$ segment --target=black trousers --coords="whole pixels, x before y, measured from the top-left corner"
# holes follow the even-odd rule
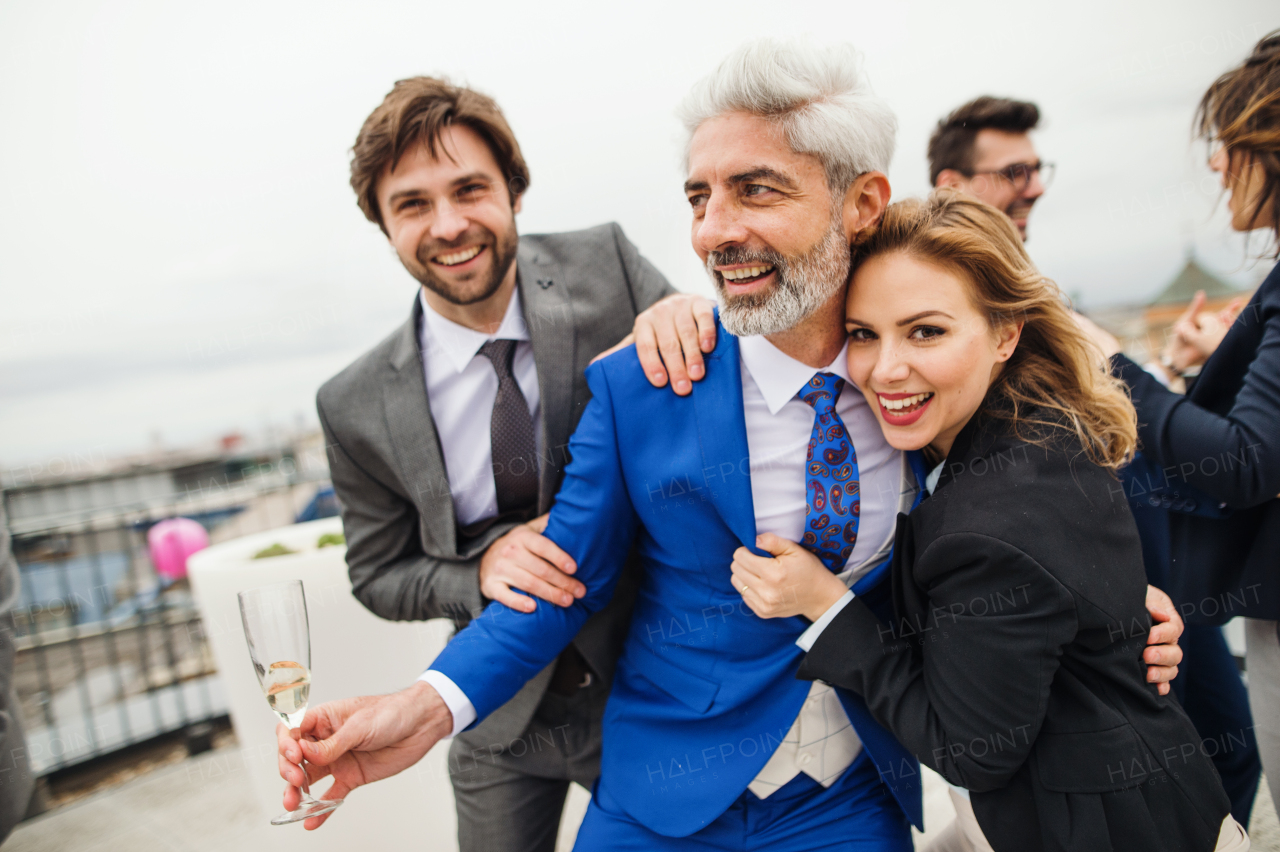
[[[1232,804],[1232,815],[1242,826],[1248,824],[1262,769],[1246,688],[1220,628],[1215,626],[1188,624],[1179,642],[1185,654],[1172,688],[1202,738],[1202,748],[1212,759]]]
[[[1179,643],[1185,656],[1171,687],[1203,740],[1202,749],[1210,755],[1232,805],[1232,817],[1247,828],[1262,769],[1248,694],[1219,626],[1187,623]],[[1169,538],[1169,514],[1161,502],[1161,490],[1150,490],[1155,468],[1141,457],[1121,472],[1141,540],[1148,583],[1176,595],[1181,584],[1172,569]],[[1196,607],[1174,598],[1174,603],[1185,615],[1196,616]]]

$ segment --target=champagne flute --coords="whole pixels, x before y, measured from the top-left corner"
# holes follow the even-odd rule
[[[238,596],[244,630],[254,669],[270,707],[290,729],[298,727],[304,717],[309,697],[310,680],[310,655],[309,624],[302,581],[293,580],[240,592]],[[283,825],[331,812],[341,804],[341,800],[319,800],[312,797],[305,779],[305,763],[301,802],[296,810],[278,815],[270,821],[274,825]]]

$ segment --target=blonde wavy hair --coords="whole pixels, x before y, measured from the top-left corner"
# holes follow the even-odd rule
[[[1131,459],[1137,446],[1137,415],[1122,381],[1111,376],[1099,351],[1074,320],[1057,285],[1040,274],[1033,265],[1012,222],[1000,211],[970,196],[941,188],[924,200],[910,199],[890,204],[877,228],[861,234],[854,244],[853,270],[871,257],[898,252],[955,272],[970,285],[971,300],[993,329],[1016,321],[1023,324],[1018,346],[989,389],[980,414],[1009,421],[1019,439],[1043,445],[1063,430],[1074,433],[1091,461],[1115,471]]]

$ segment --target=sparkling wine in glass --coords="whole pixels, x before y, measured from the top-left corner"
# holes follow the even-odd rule
[[[238,596],[244,630],[254,669],[269,706],[290,729],[298,727],[305,715],[311,682],[309,628],[304,592],[301,580],[293,580],[240,592]],[[313,798],[304,779],[302,799],[297,809],[271,819],[272,825],[283,825],[331,812],[341,804],[341,800],[321,800]]]

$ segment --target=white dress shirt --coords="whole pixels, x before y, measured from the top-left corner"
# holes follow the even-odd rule
[[[795,396],[817,372],[831,372],[847,382],[836,406],[856,451],[859,471],[861,510],[858,537],[841,577],[849,586],[885,559],[892,545],[896,514],[904,500],[906,465],[905,455],[889,446],[861,392],[849,380],[844,349],[830,365],[818,371],[792,358],[761,337],[739,338],[743,387],[743,400],[755,520],[758,533],[770,532],[796,542],[802,537],[807,507],[806,481],[807,451],[815,417],[814,409]],[[862,747],[833,689],[825,684],[815,683],[796,723],[750,788],[762,799],[802,771],[829,787],[852,762]],[[477,718],[472,703],[447,676],[430,670],[420,677],[435,687],[453,714],[455,735]]]
[[[808,652],[816,642],[819,636],[834,619],[855,597],[853,591],[848,591],[838,600],[816,621],[801,635],[796,644]],[[936,488],[945,464],[945,461],[936,466],[927,474],[924,486],[928,494],[932,495]],[[968,790],[948,782],[949,786],[964,799],[968,800],[970,795]],[[908,502],[906,507],[899,510],[905,512],[910,507]]]
[[[796,396],[818,372],[830,372],[846,381],[835,408],[852,442],[857,459],[861,506],[857,540],[840,576],[850,586],[886,558],[893,539],[896,511],[902,502],[905,455],[889,446],[867,401],[848,377],[845,348],[828,367],[818,370],[788,356],[763,337],[746,337],[739,339],[743,378],[743,398],[749,454],[753,505],[758,533],[770,532],[792,542],[802,539],[807,510],[807,452],[816,412]],[[782,742],[748,788],[758,797],[764,799],[802,772],[826,787],[835,782],[859,754],[862,746],[834,689],[822,682],[814,682],[801,710]]]
[[[527,403],[535,428],[536,447],[541,455],[543,440],[538,379],[529,334],[522,313],[518,287],[513,293],[501,324],[496,332],[488,335],[453,322],[431,308],[424,296],[420,295],[424,318],[419,333],[425,383],[430,406],[443,454],[458,525],[464,526],[499,514],[491,456],[490,425],[499,380],[490,359],[478,354],[481,346],[491,339],[517,340],[511,370]]]
[[[858,536],[846,566],[858,569],[854,581],[878,562],[871,562],[886,539],[892,539],[900,495],[902,454],[889,446],[867,401],[848,376],[845,348],[827,368],[815,369],[787,355],[761,336],[739,338],[743,377],[743,399],[750,464],[751,486],[757,533],[769,532],[794,542],[803,537],[807,506],[806,475],[808,446],[815,419],[815,409],[796,396],[817,373],[829,372],[843,379],[846,385],[836,404],[836,412],[843,421],[857,457],[861,507]]]
[[[799,637],[796,644],[807,652],[811,650],[817,639],[826,628],[854,597],[853,591],[849,591],[837,601]],[[932,495],[939,481],[945,464],[945,460],[937,465],[927,474],[924,486],[927,493]],[[906,512],[911,504],[907,503],[907,508],[898,508],[902,512]]]
[[[490,433],[492,412],[498,389],[497,375],[492,362],[478,351],[490,339],[518,340],[513,354],[512,373],[526,400],[535,428],[536,447],[541,455],[543,444],[543,426],[540,414],[540,398],[535,361],[517,287],[513,292],[501,325],[494,334],[486,334],[455,323],[432,309],[423,294],[419,294],[424,318],[418,331],[424,377],[431,412],[443,454],[457,523],[464,526],[498,514],[496,487],[493,475]],[[453,712],[455,734],[469,726],[477,714],[466,696],[449,678],[429,670],[419,678],[433,685]]]
[[[1172,390],[1172,381],[1162,365],[1156,361],[1150,361],[1142,367],[1143,369],[1159,382],[1164,388]]]

